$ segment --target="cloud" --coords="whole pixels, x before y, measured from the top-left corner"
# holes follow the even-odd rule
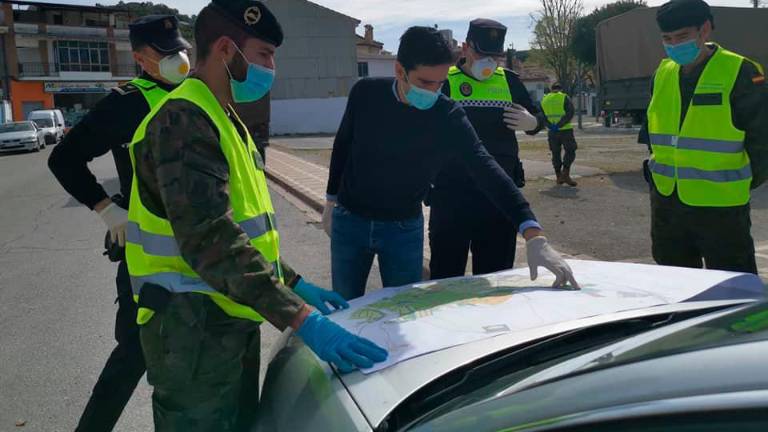
[[[386,50],[396,50],[398,38],[407,27],[414,25],[437,25],[441,28],[449,28],[454,30],[456,39],[460,40],[464,37],[468,21],[474,18],[483,17],[496,19],[509,27],[507,42],[520,49],[528,48],[531,30],[529,16],[539,8],[540,0],[488,0],[476,1],[454,0],[312,0],[318,4],[356,18],[375,27],[376,38],[385,43]],[[161,2],[188,15],[197,14],[210,0],[151,0],[156,3]],[[749,7],[749,0],[707,0],[711,5]],[[585,14],[597,7],[612,2],[605,0],[584,0]],[[60,3],[94,4],[96,0],[47,0]],[[657,6],[666,2],[666,0],[648,0],[649,5]],[[98,0],[103,4],[117,3],[117,0]],[[272,1],[281,0],[264,0],[267,5]]]

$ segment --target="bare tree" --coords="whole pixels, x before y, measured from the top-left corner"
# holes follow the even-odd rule
[[[576,60],[570,47],[576,27],[576,22],[583,12],[583,0],[541,0],[541,9],[532,15],[535,22],[532,45],[539,51],[543,60],[554,72],[562,86],[568,91],[572,91],[579,78],[578,73],[581,69]]]
[[[768,1],[764,0],[750,0],[750,1],[754,8],[758,8],[764,5],[768,4]]]

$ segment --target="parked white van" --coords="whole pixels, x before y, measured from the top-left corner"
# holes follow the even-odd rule
[[[57,109],[53,109],[51,110],[36,110],[29,113],[27,121],[28,120],[35,122],[37,126],[43,130],[45,134],[46,144],[56,144],[60,142],[64,135],[65,127],[64,117],[61,111]]]

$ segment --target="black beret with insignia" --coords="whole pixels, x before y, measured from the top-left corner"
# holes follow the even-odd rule
[[[660,7],[657,11],[656,17],[658,25],[662,32],[673,32],[688,27],[699,27],[709,20],[712,24],[714,29],[714,20],[709,5],[705,2],[701,0],[672,0]]]
[[[241,28],[248,34],[277,46],[282,44],[284,35],[280,24],[277,19],[267,7],[262,2],[253,0],[213,0],[210,5],[218,10],[226,17]]]
[[[507,27],[496,21],[488,19],[474,19],[470,24],[466,40],[469,45],[476,51],[481,54],[496,56],[504,55],[505,51],[504,46],[504,42],[507,30]]]
[[[149,15],[140,18],[129,24],[129,38],[134,49],[141,46],[147,45],[154,49],[162,54],[172,54],[192,47],[181,35],[178,28],[178,19],[172,15]]]

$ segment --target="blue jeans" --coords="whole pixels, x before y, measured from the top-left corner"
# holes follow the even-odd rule
[[[332,274],[332,289],[348,300],[364,295],[367,281],[374,257],[377,254],[383,287],[396,287],[421,281],[423,272],[424,217],[420,215],[416,218],[400,221],[375,221],[356,215],[338,205],[333,212],[331,244]]]

